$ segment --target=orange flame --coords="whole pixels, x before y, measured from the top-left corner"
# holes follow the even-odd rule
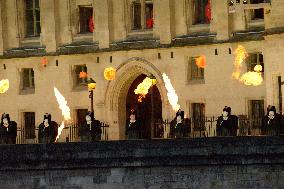
[[[79,78],[86,78],[87,77],[87,73],[83,71],[82,70],[79,74]]]
[[[4,79],[0,81],[0,94],[2,94],[8,91],[9,87],[9,80],[8,79]]]
[[[59,128],[58,129],[58,134],[56,138],[56,142],[58,140],[60,135],[61,135],[63,128],[64,130],[65,125],[65,121],[67,121],[71,120],[70,108],[67,106],[67,102],[60,92],[58,90],[55,86],[54,88],[54,91],[57,101],[59,105],[59,107],[62,111],[62,116],[63,114],[64,119],[61,124]]]
[[[168,99],[173,109],[173,110],[177,112],[180,108],[180,105],[178,103],[178,97],[172,85],[170,80],[166,74],[164,72],[163,74],[163,78],[167,92]]]
[[[206,66],[206,57],[203,55],[200,56],[196,58],[195,59],[195,64],[200,68],[205,68]]]
[[[138,101],[140,104],[143,100],[144,97],[145,99],[145,96],[143,95],[139,95],[138,97]]]
[[[234,53],[236,57],[234,62],[235,70],[232,75],[234,77],[232,78],[238,79],[240,78],[242,63],[248,56],[248,54],[243,46],[239,45],[235,52]]]

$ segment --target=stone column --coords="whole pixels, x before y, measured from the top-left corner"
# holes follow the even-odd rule
[[[188,9],[188,7],[186,7],[186,0],[178,0],[180,1],[175,1],[175,22],[174,26],[176,35],[179,36],[186,35],[187,33],[187,18],[186,9]]]
[[[170,44],[173,36],[173,31],[174,27],[172,27],[172,26],[174,22],[174,5],[172,1],[173,0],[158,0],[160,1],[155,1],[156,3],[154,5],[157,12],[157,19],[159,19],[159,26],[158,30],[161,44]]]
[[[3,55],[5,48],[5,43],[4,39],[7,39],[4,37],[6,32],[4,24],[5,23],[4,18],[5,20],[5,7],[4,9],[5,4],[5,0],[1,0],[0,3],[0,55]]]
[[[96,30],[95,28],[95,33],[97,40],[99,43],[99,48],[109,48],[109,46],[111,42],[111,36],[110,25],[112,17],[111,2],[112,4],[111,0],[94,0],[94,8],[96,16],[95,17],[95,24]]]
[[[56,32],[59,40],[57,40],[57,43],[63,44],[67,44],[72,43],[72,38],[71,19],[71,14],[70,16],[71,10],[70,12],[71,6],[69,0],[61,0],[59,1],[55,1],[56,5],[56,18],[57,16],[61,19],[56,20],[58,21],[58,27],[59,31]]]
[[[227,40],[229,37],[229,17],[227,1],[211,0],[211,14],[212,18],[210,26],[211,26],[210,31],[214,33],[216,32],[217,34],[217,40]]]
[[[7,48],[17,48],[20,46],[19,39],[20,36],[19,35],[18,25],[17,12],[16,1],[18,0],[6,0],[8,1],[4,1],[3,6],[5,3],[4,10],[5,8],[5,13],[4,18],[6,18],[6,20],[5,20],[7,24],[5,26],[7,30]]]
[[[58,20],[59,19],[55,19],[55,0],[43,0],[45,1],[40,1],[41,3],[41,39],[42,45],[45,45],[46,47],[46,51],[49,52],[56,52],[57,47],[56,36],[56,23]]]

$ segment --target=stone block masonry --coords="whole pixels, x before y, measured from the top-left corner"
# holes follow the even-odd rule
[[[144,140],[116,141],[85,143],[69,143],[29,145],[0,145],[0,189],[87,189],[92,188],[121,189],[142,188],[155,189],[159,188],[192,189],[243,189],[247,188],[268,189],[284,188],[284,140],[280,137],[238,137],[234,138],[213,138],[169,140]]]

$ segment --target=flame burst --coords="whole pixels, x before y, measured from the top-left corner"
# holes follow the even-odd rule
[[[4,79],[0,81],[0,94],[2,94],[8,91],[9,87],[9,80],[8,79]]]
[[[255,71],[252,72],[252,71],[246,73],[241,76],[240,81],[244,83],[246,85],[258,86],[262,84],[263,80],[261,73],[262,67],[261,69],[259,67],[260,66],[262,65],[257,65],[254,68]],[[259,72],[259,68],[260,70],[260,71]]]
[[[176,112],[180,109],[180,105],[178,103],[178,97],[172,85],[170,80],[166,74],[164,72],[163,74],[163,78],[167,92],[168,99],[174,111]]]
[[[206,58],[203,54],[202,56],[200,56],[196,58],[195,59],[195,63],[198,67],[199,68],[205,68],[206,66]]]
[[[71,120],[70,108],[67,106],[67,102],[60,92],[58,90],[55,86],[54,88],[54,91],[57,101],[59,105],[59,107],[62,111],[62,116],[63,114],[64,119],[61,124],[59,128],[58,129],[58,134],[56,138],[56,142],[58,140],[60,135],[61,135],[63,128],[64,130],[65,125],[65,121],[67,121]]]
[[[243,46],[239,45],[235,52],[234,53],[236,56],[234,64],[235,68],[235,70],[232,75],[233,77],[246,85],[258,86],[262,84],[263,80],[261,72],[262,71],[262,67],[261,65],[257,65],[254,67],[254,71],[250,71],[245,73],[242,75],[241,74],[241,70],[242,64],[244,61],[248,56],[248,54]]]
[[[134,91],[135,94],[139,95],[138,98],[138,102],[142,102],[142,99],[145,98],[146,94],[147,95],[150,88],[153,84],[151,79],[148,77],[146,77],[137,87]]]
[[[232,75],[234,77],[232,78],[238,79],[240,78],[242,63],[248,56],[248,54],[243,46],[239,45],[235,52],[234,53],[236,57],[234,62],[235,70]]]

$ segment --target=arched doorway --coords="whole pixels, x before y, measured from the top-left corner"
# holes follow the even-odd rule
[[[129,88],[126,98],[126,118],[130,118],[129,117],[131,110],[135,110],[137,115],[137,119],[140,123],[142,134],[141,138],[150,138],[157,137],[155,131],[154,125],[162,119],[162,103],[161,96],[158,89],[156,85],[155,85],[151,88],[150,89],[148,94],[139,103],[138,99],[138,95],[135,94],[134,91],[141,82],[147,77],[145,74],[141,74],[133,81]],[[153,123],[152,121],[153,118]]]
[[[156,66],[150,62],[144,59],[138,57],[134,57],[127,60],[121,64],[116,68],[116,77],[113,81],[109,81],[105,95],[104,107],[101,111],[105,121],[109,124],[109,139],[114,140],[125,139],[126,122],[129,118],[129,110],[126,108],[128,91],[134,91],[130,90],[131,86],[138,77],[143,74],[148,76],[152,74],[157,78],[157,82],[153,90],[157,90],[157,91],[160,96],[158,99],[162,101],[162,118],[165,119],[173,117],[175,114],[172,109],[167,99],[167,92],[163,82],[162,74]]]

